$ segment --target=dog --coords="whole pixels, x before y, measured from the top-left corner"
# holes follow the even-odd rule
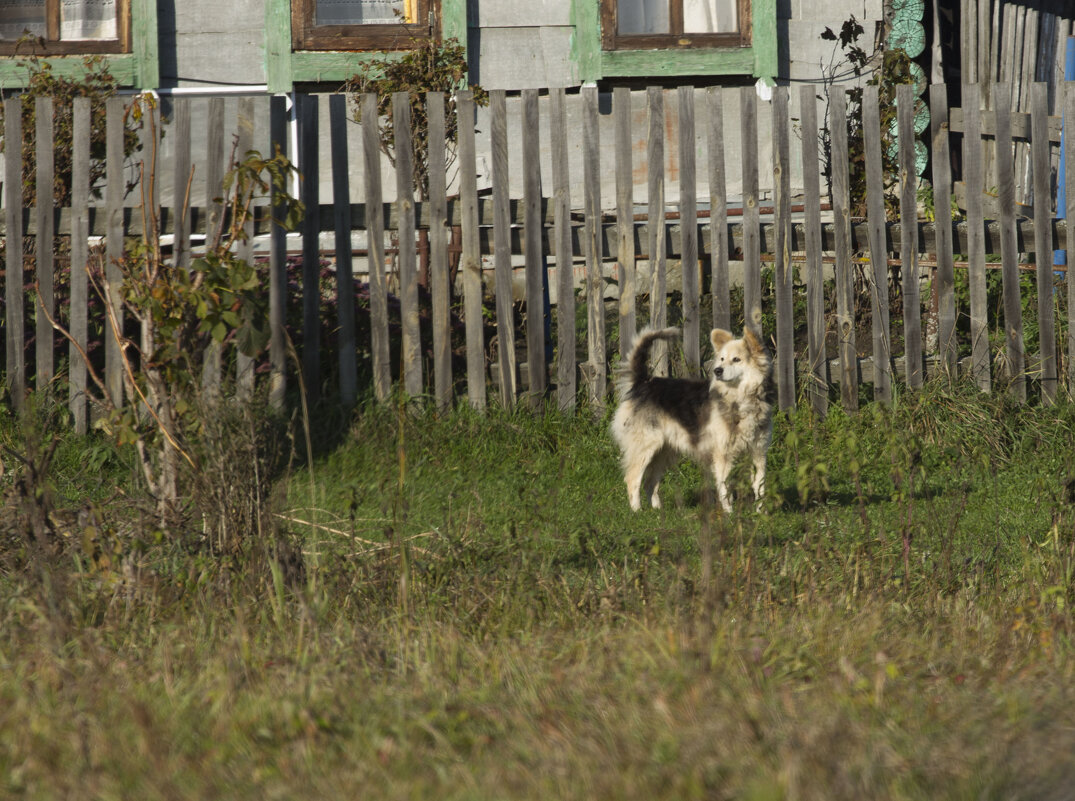
[[[681,335],[678,328],[646,329],[638,334],[624,372],[616,383],[621,400],[611,424],[611,432],[622,453],[622,466],[631,509],[640,510],[643,492],[653,508],[660,508],[658,489],[663,475],[685,454],[713,471],[720,503],[725,511],[732,511],[727,481],[736,458],[748,452],[753,462],[752,488],[758,509],[764,495],[767,453],[771,442],[776,389],[772,374],[772,360],[760,339],[748,328],[740,340],[727,330],[715,329],[709,334],[715,353],[709,380],[653,377],[647,364],[652,345],[659,340],[675,340]]]

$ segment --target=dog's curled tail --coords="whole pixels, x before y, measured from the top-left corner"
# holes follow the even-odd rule
[[[650,376],[648,363],[650,351],[654,342],[658,340],[665,340],[674,341],[680,337],[680,329],[673,327],[663,329],[657,330],[646,328],[639,332],[634,342],[629,360],[629,379],[631,384],[637,384],[648,380]]]

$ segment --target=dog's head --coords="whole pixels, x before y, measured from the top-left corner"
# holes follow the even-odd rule
[[[733,386],[738,385],[747,374],[756,375],[765,370],[768,360],[764,345],[750,329],[745,330],[743,338],[736,340],[731,332],[720,329],[713,329],[710,336],[715,353],[712,371],[713,382],[720,382]]]

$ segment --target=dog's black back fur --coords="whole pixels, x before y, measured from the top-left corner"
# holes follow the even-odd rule
[[[655,377],[650,374],[648,360],[653,343],[659,340],[676,340],[680,331],[675,328],[641,332],[630,359],[630,383],[624,395],[643,406],[654,406],[673,418],[695,437],[707,424],[711,408],[706,402],[710,393],[709,383],[700,379]]]

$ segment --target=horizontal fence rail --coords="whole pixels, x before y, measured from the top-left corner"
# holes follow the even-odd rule
[[[175,266],[183,267],[228,220],[218,198],[231,159],[253,149],[294,154],[306,213],[298,232],[286,237],[267,204],[257,207],[246,257],[263,263],[273,334],[268,352],[258,364],[217,352],[204,359],[236,369],[237,390],[249,394],[258,375],[266,375],[274,404],[282,405],[299,369],[307,392],[353,402],[364,391],[386,400],[394,383],[447,409],[458,398],[484,409],[491,389],[501,403],[574,408],[580,395],[600,408],[608,399],[614,362],[627,353],[637,326],[676,324],[684,329],[681,349],[657,354],[657,372],[700,373],[709,326],[754,327],[774,349],[782,408],[804,396],[822,414],[832,394],[854,409],[863,383],[883,402],[891,402],[894,380],[916,389],[928,375],[965,373],[985,392],[1001,385],[1024,401],[1031,386],[1048,403],[1075,384],[1075,288],[1053,253],[1067,249],[1075,180],[1069,168],[1065,208],[1056,209],[1052,177],[1062,146],[1070,166],[1075,145],[1058,127],[1062,112],[1075,119],[1075,88],[1068,82],[1050,110],[1043,84],[1034,86],[1029,112],[1012,114],[1004,85],[991,86],[996,108],[979,111],[979,86],[961,86],[962,108],[948,109],[946,86],[932,86],[922,98],[899,86],[890,129],[878,87],[867,87],[849,138],[845,93],[825,87],[777,88],[770,104],[749,88],[615,90],[608,115],[595,88],[579,95],[492,92],[480,138],[471,122],[479,112],[470,91],[455,97],[459,142],[450,148],[444,95],[427,95],[429,161],[416,165],[401,133],[391,167],[381,154],[376,98],[357,98],[365,113],[357,125],[346,97],[301,96],[290,111],[282,98],[176,99],[162,128],[164,138],[124,157],[124,100],[110,100],[102,120],[93,118],[87,102],[75,101],[69,206],[55,207],[50,191],[25,204],[26,187],[52,186],[56,168],[51,101],[36,99],[34,131],[22,131],[22,99],[4,101],[4,142],[32,142],[36,168],[24,181],[21,149],[5,147],[0,235],[4,243],[4,376],[14,402],[66,375],[76,427],[85,428],[91,393],[79,352],[100,353],[108,386],[121,387],[118,347],[88,322],[96,308],[81,265],[102,258],[110,281],[119,281],[125,249],[149,227],[163,234]],[[103,175],[91,186],[91,128],[104,125],[107,143]],[[930,193],[917,176],[916,136],[928,144]],[[78,347],[63,350],[48,319],[64,318]],[[405,94],[393,98],[396,121],[411,113]],[[1015,201],[1016,182],[1028,185],[1033,205]],[[299,349],[297,367],[285,358],[288,335]],[[418,193],[412,176],[426,170],[428,184]],[[928,128],[917,125],[921,105],[928,109]],[[1013,159],[1017,146],[1030,149],[1023,163]],[[793,164],[802,170],[792,194]]]

